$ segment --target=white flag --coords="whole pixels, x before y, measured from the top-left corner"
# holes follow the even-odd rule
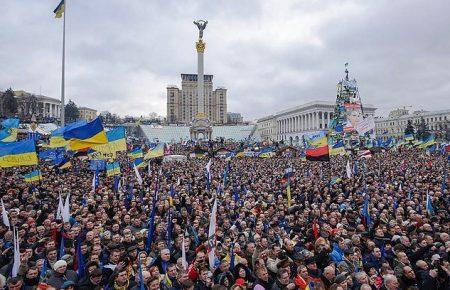
[[[208,246],[207,246],[209,262],[210,268],[213,269],[215,264],[215,248],[216,236],[215,238],[216,224],[217,204],[217,199],[215,199],[210,218],[209,228],[208,237]]]
[[[151,164],[149,160],[148,165],[148,176],[150,177],[152,172],[151,171]]]
[[[210,168],[212,164],[212,160],[211,157],[205,167],[206,170],[208,175],[208,180],[211,180],[211,175]]]
[[[142,186],[143,181],[138,169],[137,168],[134,164],[134,169],[137,180],[140,186],[141,184]]]
[[[14,247],[14,253],[13,258],[14,258],[13,262],[12,273],[11,274],[13,278],[17,277],[19,271],[20,265],[20,258],[19,239],[18,232],[14,227],[13,232],[14,237],[13,241]]]
[[[188,268],[188,263],[186,259],[185,243],[185,239],[183,235],[182,246],[182,265],[186,272]]]
[[[60,220],[62,215],[62,213],[64,206],[62,200],[61,194],[59,194],[59,199],[57,211],[56,219]]]
[[[347,178],[351,178],[352,172],[351,168],[350,163],[351,162],[347,161],[346,170]]]
[[[61,212],[63,222],[65,223],[70,221],[70,193],[68,193],[66,197],[64,207],[63,205],[62,214]]]
[[[3,202],[3,199],[1,199],[2,218],[3,224],[9,228],[10,228],[10,224],[8,216],[8,212],[7,212]]]

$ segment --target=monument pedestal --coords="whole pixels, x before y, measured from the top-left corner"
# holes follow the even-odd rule
[[[192,122],[190,128],[190,139],[195,141],[204,140],[211,140],[212,138],[212,129],[211,124],[208,118],[203,114],[197,114],[197,115]]]

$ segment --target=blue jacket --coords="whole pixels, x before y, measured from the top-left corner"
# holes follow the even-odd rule
[[[343,261],[344,261],[344,253],[342,249],[337,245],[339,244],[334,243],[333,246],[333,250],[330,254],[330,256],[331,260],[335,263],[339,263]]]

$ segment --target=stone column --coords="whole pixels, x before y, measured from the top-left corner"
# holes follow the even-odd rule
[[[198,63],[197,84],[197,96],[198,116],[200,117],[205,115],[204,104],[204,71],[204,57],[205,43],[201,40],[203,39],[199,39],[199,40],[196,44],[197,53],[198,57]]]

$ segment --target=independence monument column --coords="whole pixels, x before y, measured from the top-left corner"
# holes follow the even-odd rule
[[[212,136],[212,130],[209,119],[205,113],[205,107],[204,84],[204,53],[206,44],[203,40],[203,32],[205,29],[208,21],[202,20],[193,21],[199,30],[199,36],[196,45],[198,63],[197,74],[197,106],[198,108],[197,113],[192,123],[190,130],[191,140],[199,140],[199,136],[200,132],[203,136],[203,139],[207,139],[210,140]]]

